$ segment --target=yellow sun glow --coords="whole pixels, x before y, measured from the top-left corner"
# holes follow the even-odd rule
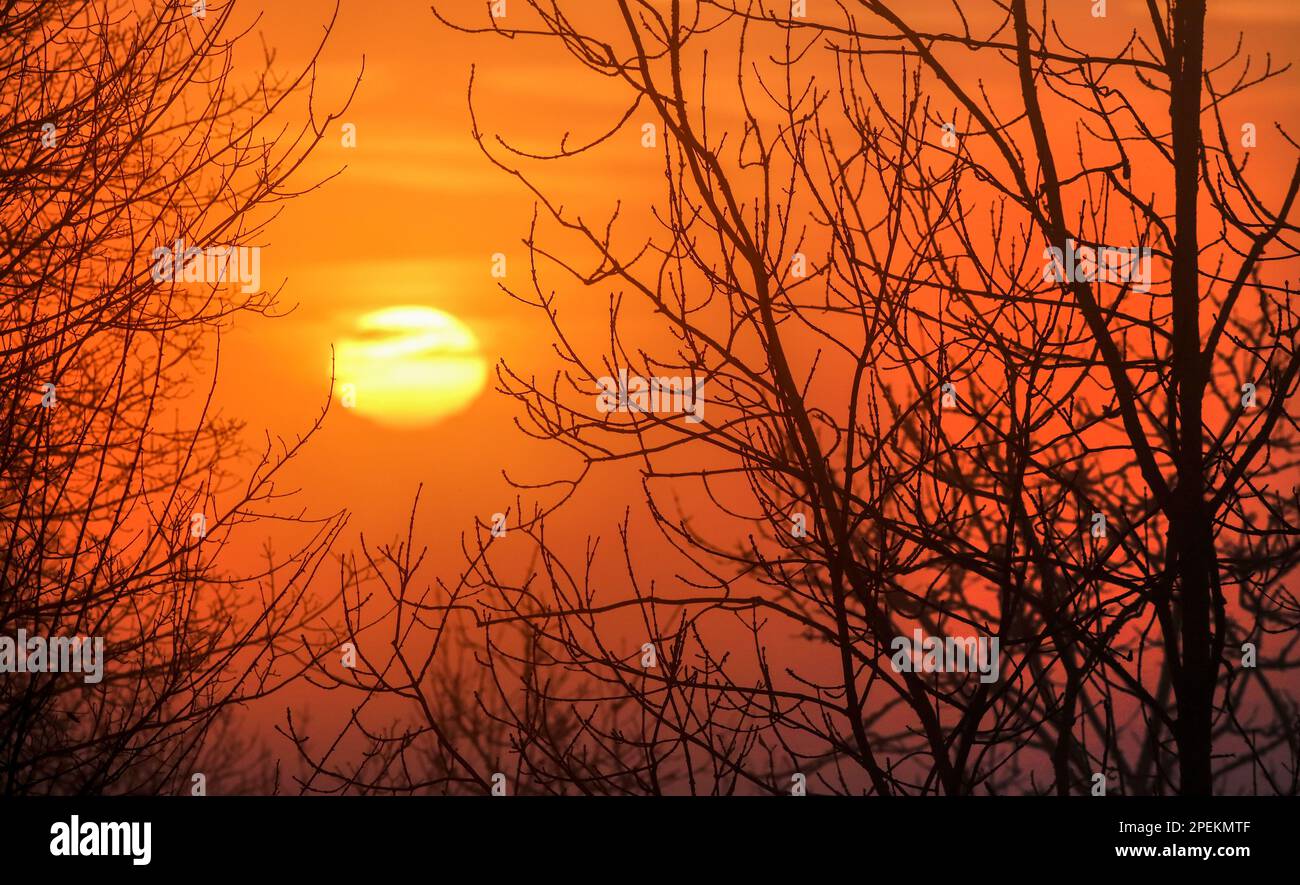
[[[430,307],[399,306],[366,313],[357,320],[351,334],[337,343],[335,350],[335,377],[343,407],[385,424],[404,426],[427,424],[462,410],[478,396],[485,386],[488,368],[473,332],[455,317]]]

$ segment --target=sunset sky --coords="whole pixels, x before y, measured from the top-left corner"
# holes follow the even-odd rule
[[[0,11],[0,564],[0,797],[387,796],[411,801],[453,796],[1229,797],[1300,794],[1300,0],[17,0]],[[226,814],[229,833],[158,813],[159,848],[192,861],[179,829],[255,850],[276,834],[253,817]],[[1088,803],[1104,834],[1082,848],[1107,852],[1119,803]],[[1236,820],[1189,805],[1162,820]],[[317,853],[321,830],[281,851]],[[495,834],[466,817],[428,820]]]
[[[325,49],[316,97],[319,114],[345,100],[364,58],[364,74],[354,102],[300,172],[303,184],[343,171],[319,189],[288,203],[267,233],[261,274],[268,289],[284,281],[282,303],[295,311],[279,320],[242,319],[224,342],[220,405],[248,422],[250,431],[289,434],[304,428],[325,399],[330,346],[346,340],[363,315],[390,308],[415,305],[443,310],[469,327],[490,367],[504,357],[518,370],[548,370],[551,335],[537,312],[517,304],[500,291],[490,273],[493,253],[504,252],[510,261],[510,283],[521,284],[527,261],[522,247],[535,201],[520,183],[490,165],[472,139],[465,92],[473,66],[485,133],[501,133],[523,148],[549,149],[568,131],[576,139],[605,131],[624,109],[623,94],[541,42],[459,34],[439,24],[425,2],[401,0],[383,4],[342,0],[336,28]],[[440,526],[429,542],[453,540],[461,528],[498,510],[509,493],[500,471],[542,469],[559,453],[525,439],[513,426],[516,405],[490,392],[496,377],[490,371],[486,390],[455,415],[428,422],[384,423],[334,406],[325,430],[295,467],[307,501],[321,507],[352,509],[355,527],[383,534],[403,526],[414,487],[425,482],[426,515]],[[604,148],[576,160],[548,164],[541,180],[569,205],[591,206],[595,218],[609,212],[617,199],[633,205],[655,198],[661,174],[655,152],[640,149],[638,129],[630,124]],[[1210,39],[1220,53],[1242,28],[1258,61],[1271,49],[1282,61],[1300,34],[1300,6],[1286,0],[1209,4]],[[334,7],[333,0],[264,4],[259,27],[285,69],[294,69],[313,49]],[[1293,72],[1243,97],[1240,107],[1254,109],[1262,132],[1294,104],[1298,86]],[[1112,0],[1106,25],[1087,18],[1087,2],[1078,0],[1083,22],[1120,33],[1120,22],[1145,15],[1141,0]],[[440,4],[461,23],[487,23],[484,1]],[[566,316],[599,334],[605,327],[604,298],[588,312]],[[356,124],[356,149],[340,146],[344,122]]]
[[[327,395],[330,347],[346,341],[364,315],[391,308],[419,305],[451,314],[471,331],[489,368],[503,357],[523,369],[546,361],[550,339],[535,313],[503,295],[491,274],[493,253],[506,253],[512,283],[522,282],[528,264],[519,240],[526,234],[533,202],[519,184],[490,165],[471,138],[465,91],[473,64],[490,123],[540,145],[568,128],[601,127],[619,108],[564,62],[519,42],[504,54],[502,41],[453,33],[438,24],[425,3],[388,3],[381,15],[370,4],[344,1],[326,52],[317,104],[324,111],[346,96],[365,56],[364,74],[357,98],[300,173],[304,183],[344,170],[318,190],[289,203],[268,232],[262,271],[267,288],[285,279],[282,302],[297,308],[283,319],[241,321],[223,344],[221,406],[248,421],[251,432],[291,433],[306,426]],[[493,371],[484,391],[454,415],[439,420],[392,422],[333,406],[326,428],[297,467],[306,499],[322,507],[352,509],[356,526],[383,533],[402,525],[416,484],[425,482],[428,513],[442,528],[429,540],[453,539],[460,529],[503,508],[502,468],[524,469],[542,454],[512,427],[514,404],[492,395]],[[637,146],[638,133],[629,130],[623,144],[549,178],[569,198],[608,203],[611,196],[633,201],[653,187],[654,157]],[[269,5],[262,23],[268,43],[280,49],[283,64],[291,68],[313,45],[334,4],[308,1]],[[341,125],[355,123],[357,148],[341,147]],[[589,315],[594,329],[604,320],[602,303]]]

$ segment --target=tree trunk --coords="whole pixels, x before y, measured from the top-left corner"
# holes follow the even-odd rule
[[[1176,238],[1172,258],[1171,281],[1173,332],[1173,383],[1178,419],[1177,482],[1170,504],[1171,541],[1170,552],[1177,577],[1180,620],[1181,666],[1177,682],[1178,744],[1181,790],[1184,795],[1209,795],[1212,790],[1211,753],[1212,705],[1216,665],[1211,653],[1212,529],[1205,499],[1202,412],[1207,375],[1201,353],[1199,301],[1197,209],[1201,150],[1200,110],[1205,0],[1179,0],[1174,7],[1172,57],[1168,66],[1171,78],[1171,114],[1176,202]]]

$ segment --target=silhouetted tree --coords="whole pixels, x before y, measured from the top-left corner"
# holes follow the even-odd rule
[[[0,601],[0,636],[103,637],[103,682],[88,684],[81,673],[0,673],[0,794],[190,791],[192,773],[205,772],[214,792],[270,788],[229,714],[236,706],[274,691],[312,661],[319,617],[331,599],[310,597],[307,587],[345,521],[342,514],[312,519],[285,505],[278,477],[307,438],[267,440],[262,452],[244,450],[237,423],[211,411],[221,330],[240,314],[269,312],[276,296],[215,279],[197,285],[159,275],[155,248],[255,247],[276,203],[295,195],[289,179],[331,122],[293,104],[313,83],[317,56],[291,77],[276,74],[268,51],[265,68],[249,78],[234,76],[233,55],[246,41],[232,2],[206,4],[18,0],[0,4],[0,208],[4,255],[0,269]],[[236,566],[230,549],[258,526],[297,522],[292,548]],[[295,130],[285,119],[300,112],[307,116]]]
[[[520,402],[524,430],[579,454],[578,475],[519,487],[560,489],[524,517],[516,506],[507,542],[479,526],[458,580],[394,591],[377,611],[364,569],[349,574],[352,625],[397,616],[401,669],[385,659],[336,683],[418,708],[420,726],[372,738],[368,767],[327,769],[305,752],[330,789],[484,788],[492,771],[508,772],[513,790],[605,793],[787,791],[800,774],[814,790],[882,793],[1087,792],[1103,781],[1123,793],[1300,792],[1296,698],[1297,435],[1289,405],[1298,377],[1294,206],[1300,172],[1256,168],[1232,99],[1287,70],[1242,56],[1240,46],[1207,59],[1204,2],[1148,2],[1149,19],[1092,19],[1085,3],[1054,15],[1016,0],[924,10],[877,0],[816,5],[816,16],[791,18],[791,3],[619,0],[614,8],[536,0],[480,22],[434,13],[462,31],[550,43],[627,94],[626,112],[543,153],[483,132],[470,84],[473,135],[488,158],[537,198],[526,286],[502,285],[551,324],[561,367],[550,378],[501,366],[500,389]],[[660,198],[644,213],[622,202],[593,222],[545,184],[549,166],[575,163],[648,125],[662,161]],[[579,555],[547,532],[587,486],[618,474],[620,462],[640,472],[644,495],[619,528],[621,578],[600,569],[597,538]],[[999,640],[998,678],[896,667],[894,641],[913,632]],[[610,407],[610,378],[703,381],[702,422],[686,421],[682,409]],[[478,720],[438,685],[452,621],[477,629],[479,674],[451,687],[474,692]],[[593,293],[609,294],[608,335],[586,332]],[[1297,148],[1279,123],[1268,138]]]

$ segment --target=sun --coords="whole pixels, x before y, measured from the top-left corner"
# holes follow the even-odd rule
[[[334,372],[342,406],[360,415],[391,426],[414,426],[428,424],[463,410],[479,396],[486,384],[488,364],[470,327],[448,313],[425,306],[395,306],[363,314],[356,320],[351,334],[336,343]]]

